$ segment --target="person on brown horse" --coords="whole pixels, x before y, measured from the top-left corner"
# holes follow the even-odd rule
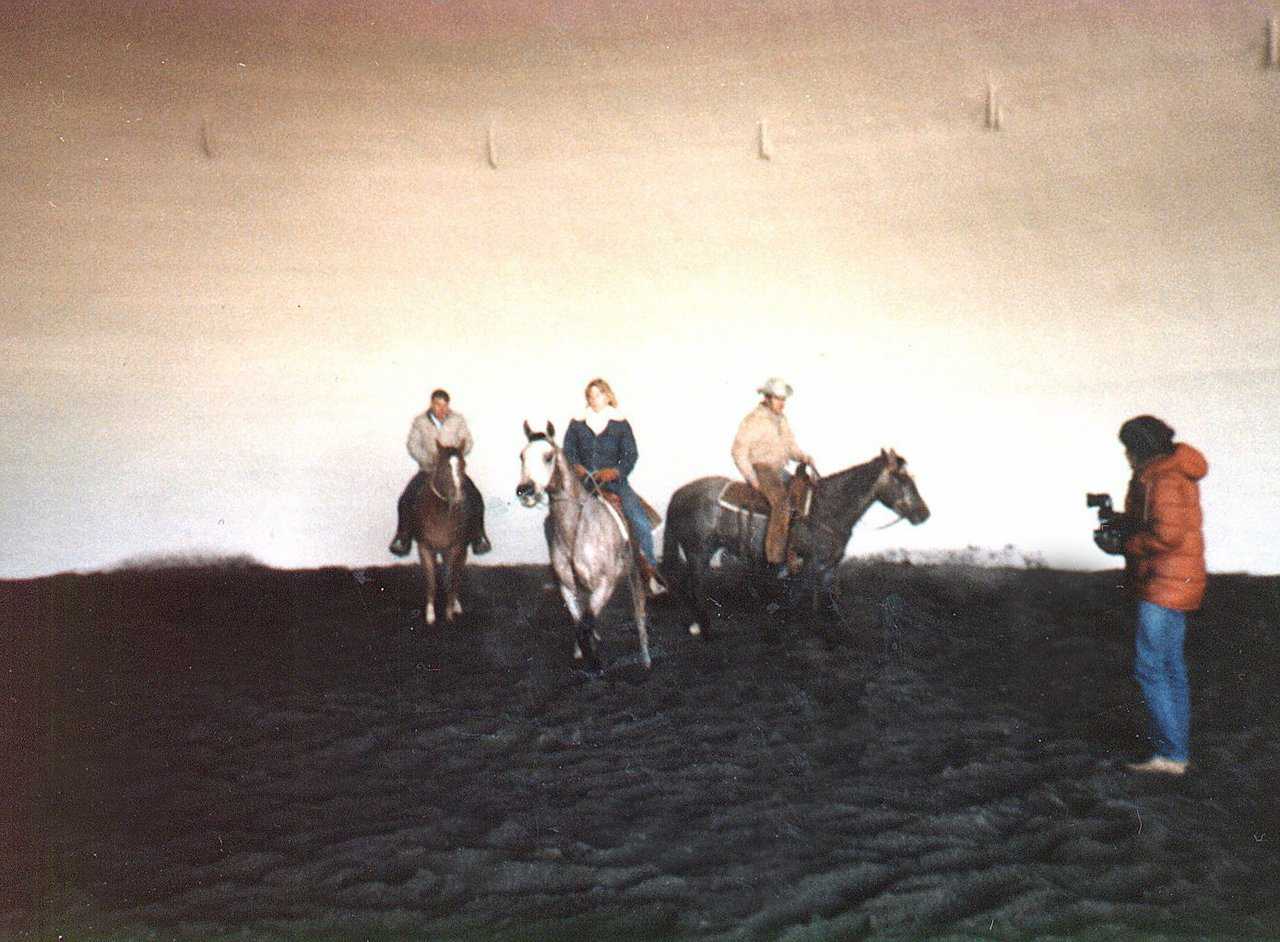
[[[398,556],[406,556],[412,548],[412,510],[418,495],[430,477],[438,450],[444,447],[457,448],[464,457],[473,448],[473,441],[464,416],[451,408],[449,393],[442,388],[432,391],[429,409],[413,419],[406,445],[409,454],[418,463],[420,470],[409,482],[399,498],[397,531],[388,551]],[[492,546],[485,533],[483,497],[469,475],[464,480],[464,489],[471,518],[471,549],[477,556],[489,552]]]
[[[629,484],[628,478],[640,457],[631,424],[618,410],[616,397],[607,381],[597,377],[589,382],[584,393],[588,407],[581,416],[570,421],[563,443],[565,457],[577,475],[593,491],[598,491],[605,497],[614,497],[622,514],[628,522],[635,551],[635,559],[650,595],[658,595],[666,590],[665,582],[659,573],[653,544],[652,529],[655,524],[640,497]]]
[[[770,508],[765,540],[765,553],[768,564],[781,567],[780,574],[793,574],[799,569],[799,559],[789,544],[789,532],[794,506],[784,470],[790,460],[813,468],[813,459],[798,444],[784,414],[787,401],[793,391],[791,385],[774,376],[757,390],[764,398],[740,423],[731,450],[733,460],[746,482],[765,496]]]

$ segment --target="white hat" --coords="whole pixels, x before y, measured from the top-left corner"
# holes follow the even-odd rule
[[[780,399],[785,399],[792,395],[793,391],[792,386],[780,378],[776,377],[771,377],[761,387],[757,389],[758,393]]]

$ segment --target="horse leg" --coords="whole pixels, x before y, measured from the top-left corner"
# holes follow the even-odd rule
[[[586,601],[586,608],[578,632],[579,646],[590,669],[599,669],[601,663],[597,654],[600,637],[597,628],[600,613],[604,610],[610,600],[615,589],[618,573],[600,579],[590,589]]]
[[[447,621],[452,622],[455,616],[462,614],[463,609],[460,600],[460,592],[462,577],[462,572],[465,565],[467,554],[467,544],[463,543],[450,547],[447,563],[447,583],[445,603],[446,607],[445,616]]]
[[[583,660],[585,670],[594,672],[601,670],[601,663],[597,649],[597,644],[599,636],[596,630],[596,616],[589,608],[577,624],[577,636],[575,642],[575,657]]]
[[[419,554],[424,576],[424,621],[427,626],[433,626],[436,620],[434,603],[436,592],[436,565],[434,552],[419,540],[418,544]]]
[[[712,620],[705,592],[704,579],[709,565],[710,555],[701,551],[691,551],[686,554],[687,564],[686,584],[688,604],[694,619],[687,628],[691,636],[702,636],[709,640],[711,636]]]
[[[651,658],[649,650],[646,617],[646,589],[645,582],[638,565],[633,562],[630,567],[628,572],[630,588],[642,662],[646,670],[651,669]]]
[[[586,654],[581,642],[581,631],[584,615],[584,609],[576,585],[571,581],[566,583],[562,578],[559,583],[562,596],[571,617],[575,631],[574,660],[582,660]],[[596,633],[592,625],[592,634]]]

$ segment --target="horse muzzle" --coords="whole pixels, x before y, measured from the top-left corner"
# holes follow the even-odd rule
[[[533,483],[520,483],[515,490],[516,496],[520,503],[526,507],[531,508],[537,505],[538,501],[537,489]]]
[[[918,505],[908,507],[902,513],[913,526],[917,526],[928,520],[931,514],[929,508],[922,503]]]

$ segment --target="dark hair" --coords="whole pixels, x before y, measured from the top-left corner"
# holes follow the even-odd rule
[[[1124,422],[1119,431],[1119,438],[1129,452],[1141,463],[1155,457],[1171,453],[1174,449],[1172,440],[1175,434],[1174,430],[1158,418],[1148,415],[1141,415]]]
[[[450,402],[450,396],[448,392],[442,388],[438,388],[433,391],[430,398],[433,400],[440,399],[448,403]]]

